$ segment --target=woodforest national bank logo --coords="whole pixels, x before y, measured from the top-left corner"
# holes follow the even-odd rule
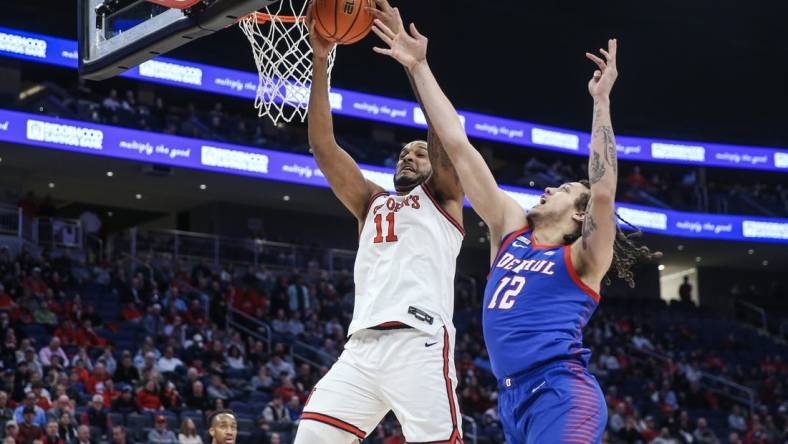
[[[352,15],[354,10],[355,2],[355,0],[346,0],[344,4],[344,8],[343,11],[345,14]]]

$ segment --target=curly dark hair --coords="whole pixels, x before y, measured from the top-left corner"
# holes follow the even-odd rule
[[[636,244],[633,240],[642,236],[642,231],[616,214],[617,219],[621,221],[634,231],[627,235],[617,223],[614,244],[614,253],[611,268],[605,276],[605,285],[611,285],[610,272],[615,266],[617,277],[627,282],[630,288],[635,288],[634,274],[631,270],[632,266],[638,263],[660,258],[663,254],[659,251],[653,252],[646,246]],[[589,190],[575,200],[575,208],[580,211],[585,211],[592,196],[590,192],[591,187],[589,180],[582,180],[578,182]],[[564,242],[569,245],[580,238],[582,227],[578,227],[577,231],[564,237]]]

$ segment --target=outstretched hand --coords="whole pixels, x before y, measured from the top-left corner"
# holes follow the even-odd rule
[[[600,53],[604,56],[604,60],[594,54],[586,53],[586,57],[596,64],[598,68],[594,73],[588,85],[589,93],[595,98],[603,97],[604,98],[608,97],[618,76],[616,60],[617,50],[617,39],[608,39],[608,50],[600,48]]]
[[[375,6],[366,8],[366,11],[375,18],[379,20],[390,29],[396,33],[398,33],[404,30],[403,22],[398,8],[391,6],[388,0],[372,0]]]
[[[318,33],[315,28],[315,22],[312,11],[314,3],[310,3],[306,13],[308,30],[309,30],[309,40],[313,53],[314,57],[321,59],[326,59],[336,44],[327,40]]]
[[[373,50],[377,53],[390,56],[399,62],[407,69],[411,69],[420,63],[426,60],[426,56],[428,43],[428,39],[419,33],[414,24],[410,24],[410,34],[403,28],[400,32],[395,32],[379,19],[375,19],[373,26],[373,30],[389,48],[384,48],[374,47]]]

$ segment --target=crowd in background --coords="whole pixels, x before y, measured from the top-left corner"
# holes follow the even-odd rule
[[[65,256],[36,257],[24,251],[15,258],[5,249],[0,250],[0,325],[2,329],[0,404],[4,444],[175,443],[195,444],[205,439],[205,414],[228,406],[238,413],[241,444],[290,442],[309,391],[342,351],[353,304],[353,282],[350,273],[330,274],[315,267],[303,273],[259,267],[218,267],[161,260],[142,264],[133,269],[120,263],[89,268]],[[764,348],[760,354],[748,353],[753,365],[735,359],[748,346],[733,333],[710,348],[690,320],[701,313],[686,301],[676,307],[630,310],[608,299],[585,330],[585,344],[595,351],[589,367],[602,384],[610,411],[605,443],[781,443],[788,439],[788,418],[785,388],[788,367],[782,359],[786,348]],[[490,370],[479,325],[479,296],[471,285],[458,283],[456,304],[458,396],[463,414],[473,419],[479,443],[504,443],[496,406],[498,389]],[[722,376],[756,390],[757,408],[751,412],[746,402],[737,403],[702,384],[703,374]],[[228,326],[228,314],[236,310],[266,323],[272,331],[270,344],[259,336],[247,336]],[[365,442],[386,444],[405,443],[395,419],[389,416]],[[672,321],[663,325],[654,314],[660,312]],[[244,325],[252,331],[260,326],[250,321]]]
[[[165,98],[165,91],[147,90],[142,101],[133,90],[110,89],[103,91],[93,90],[89,84],[81,83],[78,88],[62,91],[70,98],[57,100],[58,105],[36,106],[35,110],[59,114],[72,113],[72,117],[94,122],[123,126],[168,134],[207,139],[305,154],[309,152],[306,130],[303,125],[285,124],[274,125],[270,120],[255,118],[248,108],[228,110],[234,102],[217,102],[211,106],[199,105],[173,97]],[[723,174],[702,173],[700,168],[656,164],[638,165],[628,162],[621,167],[618,196],[621,201],[671,209],[728,214],[751,214],[776,217],[788,217],[788,188],[782,182],[759,177],[739,176],[736,181]],[[489,162],[502,183],[541,188],[587,176],[587,161],[581,157],[561,156],[547,162],[548,152],[534,158],[526,153],[512,158],[499,157],[496,153],[512,153],[503,144],[490,151],[497,160]],[[359,162],[392,167],[397,163],[398,145],[405,140],[391,128],[368,124],[364,134],[338,130],[337,139]],[[481,147],[494,147],[492,142],[480,142]]]

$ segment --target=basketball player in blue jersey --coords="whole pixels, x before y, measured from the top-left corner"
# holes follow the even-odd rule
[[[538,204],[526,214],[517,202],[500,189],[482,157],[470,143],[452,105],[441,90],[426,61],[427,39],[418,33],[414,25],[395,33],[378,20],[373,31],[389,46],[374,51],[396,58],[409,71],[436,132],[459,175],[462,186],[475,210],[491,229],[491,266],[483,304],[483,322],[485,339],[494,372],[500,383],[499,411],[509,444],[530,443],[599,443],[608,418],[604,397],[596,380],[586,369],[590,351],[582,346],[582,331],[599,302],[600,284],[613,263],[619,276],[634,286],[630,266],[639,260],[655,257],[647,248],[635,246],[617,227],[614,210],[617,176],[616,144],[611,124],[609,96],[617,76],[616,60],[617,42],[609,39],[607,50],[600,49],[602,57],[586,54],[598,67],[588,84],[594,105],[588,181],[571,182],[546,189]]]

